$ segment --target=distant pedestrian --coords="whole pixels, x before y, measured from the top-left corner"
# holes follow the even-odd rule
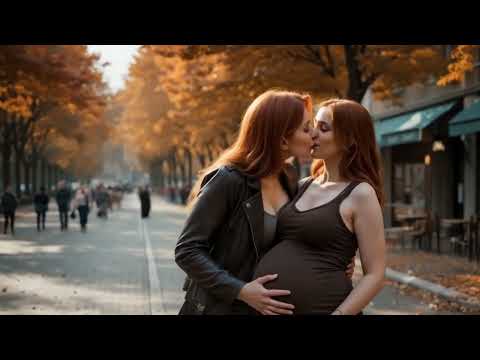
[[[45,230],[46,214],[48,210],[48,206],[50,199],[46,192],[45,187],[41,186],[39,194],[38,192],[34,197],[34,205],[35,211],[37,215],[37,230],[39,233],[42,229]]]
[[[151,205],[150,193],[148,189],[148,187],[142,188],[144,187],[139,187],[139,197],[141,204],[141,214],[142,218],[148,218],[150,213]]]
[[[187,184],[181,188],[181,196],[182,204],[185,205],[187,204],[187,202],[189,195],[191,191],[191,187]]]
[[[170,198],[171,202],[175,203],[176,201],[176,188],[172,186],[168,189],[170,189]]]
[[[98,217],[102,217],[106,219],[108,218],[108,212],[110,201],[110,196],[103,184],[100,184],[96,192],[96,203],[98,210],[97,215]]]
[[[91,200],[88,191],[82,186],[76,193],[74,200],[73,209],[77,209],[79,214],[79,218],[82,232],[86,232],[87,229],[88,217],[90,210],[90,206]]]
[[[95,187],[91,187],[91,191],[90,189],[92,203],[96,203],[96,191],[97,191]]]
[[[8,233],[7,232],[8,226],[10,223],[11,232],[13,236],[15,232],[14,229],[15,218],[15,214],[18,203],[16,197],[12,192],[11,186],[7,186],[5,191],[1,199],[1,203],[4,214],[5,223],[4,224],[4,234]]]
[[[70,208],[70,204],[72,195],[70,190],[66,188],[65,180],[58,183],[58,187],[59,189],[56,194],[56,200],[60,217],[61,231],[68,230],[68,217]]]

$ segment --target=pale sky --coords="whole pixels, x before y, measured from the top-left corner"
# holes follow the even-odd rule
[[[115,92],[123,87],[125,78],[128,74],[128,68],[134,56],[138,49],[139,45],[88,45],[89,51],[101,54],[101,63],[106,62],[110,63],[109,67],[104,68],[104,78],[108,83],[112,90]]]

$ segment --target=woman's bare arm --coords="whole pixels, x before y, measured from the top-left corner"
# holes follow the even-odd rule
[[[354,230],[358,240],[360,255],[364,276],[351,293],[333,314],[336,315],[355,315],[361,312],[371,301],[383,287],[386,262],[385,257],[385,248],[384,227],[382,210],[374,190],[369,184],[363,183],[356,187],[352,193],[353,213],[353,220]]]

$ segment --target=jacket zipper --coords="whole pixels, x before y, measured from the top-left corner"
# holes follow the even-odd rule
[[[258,263],[259,259],[259,254],[255,241],[253,231],[250,225],[250,229],[252,236],[252,242],[253,242],[256,254],[257,260],[256,262]]]
[[[255,250],[257,259],[256,263],[258,263],[259,259],[259,253],[256,245],[253,231],[250,221],[248,221],[249,225],[250,233],[251,231],[252,240]]]

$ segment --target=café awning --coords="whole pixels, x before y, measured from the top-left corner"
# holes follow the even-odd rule
[[[480,132],[480,101],[478,101],[473,104],[456,115],[449,123],[449,136],[458,136],[470,134]]]
[[[436,105],[416,111],[384,119],[376,122],[375,129],[377,141],[380,147],[385,147],[403,144],[420,142],[422,139],[422,131],[446,113],[451,110],[456,103],[456,101],[452,101],[447,103]]]

